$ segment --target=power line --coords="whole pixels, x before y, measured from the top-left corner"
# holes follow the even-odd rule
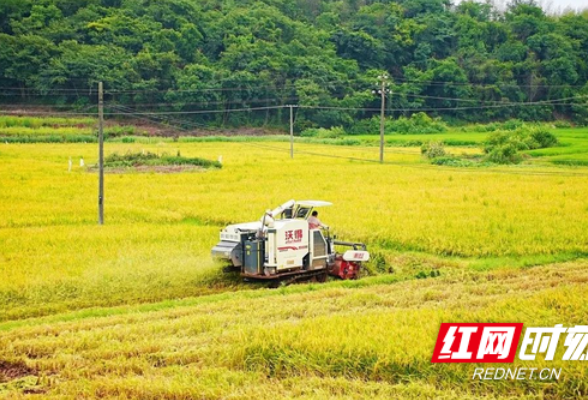
[[[393,108],[384,110],[388,113],[393,112],[416,112],[429,111],[433,112],[440,111],[457,111],[464,110],[487,109],[497,108],[514,107],[514,106],[521,107],[541,106],[552,105],[577,105],[574,103],[562,103],[566,100],[561,100],[557,100],[534,102],[517,102],[491,105],[475,106],[436,107],[400,108]],[[371,111],[378,111],[378,109],[372,108],[345,107],[331,106],[313,106],[299,105],[298,108],[311,109],[342,110]]]
[[[563,84],[553,85],[540,83],[532,84],[520,84],[516,82],[505,82],[490,84],[470,82],[435,81],[429,80],[420,81],[418,80],[413,80],[405,78],[398,78],[394,77],[395,80],[404,83],[408,83],[425,85],[436,86],[468,86],[479,87],[489,89],[493,89],[497,87],[530,87],[553,88],[582,88],[586,85],[574,84]],[[519,76],[519,78],[526,78],[523,76]]]
[[[501,100],[501,101],[488,100],[466,99],[455,98],[435,96],[423,95],[398,93],[394,93],[394,95],[399,96],[405,96],[426,99],[444,100],[453,101],[469,102],[484,103],[492,103],[499,104],[512,105],[514,102]],[[578,95],[561,99],[545,100],[540,101],[546,103],[551,102],[572,100],[574,99],[587,97],[588,95]],[[522,102],[515,102],[518,103],[524,103]]]
[[[131,94],[154,93],[164,93],[168,94],[179,93],[188,93],[211,92],[244,92],[257,90],[264,89],[270,89],[273,91],[281,91],[290,90],[296,87],[289,87],[262,86],[257,86],[253,87],[222,88],[210,88],[188,89],[157,89],[135,90],[110,90],[105,93],[113,95],[118,94]]]
[[[282,109],[288,106],[267,106],[263,107],[252,107],[231,109],[213,110],[182,111],[153,112],[136,112],[137,115],[186,115],[195,114],[218,113],[245,112],[258,111],[274,109]],[[118,115],[118,113],[110,113],[106,115]]]
[[[294,101],[299,99],[296,97],[290,97],[286,98],[279,98],[255,99],[246,101],[240,100],[225,101],[221,100],[219,101],[215,101],[189,102],[185,102],[177,101],[173,102],[153,103],[146,103],[134,102],[130,105],[136,108],[137,106],[146,107],[166,107],[183,106],[208,105],[231,104],[256,103],[276,102],[280,101],[284,102],[289,101]]]
[[[571,176],[588,176],[587,173],[540,171],[533,172],[527,171],[510,171],[496,170],[464,169],[452,168],[451,171],[461,173],[493,173],[517,175],[542,176],[560,176],[564,175]],[[170,128],[190,133],[190,131],[184,128],[163,123],[161,115],[170,113],[142,113],[124,110],[133,110],[128,107],[114,105],[108,107],[120,110],[115,113],[110,113],[107,115],[132,115],[139,119],[155,123]],[[343,159],[354,161],[373,163],[378,163],[381,161],[366,158],[345,156],[333,154],[327,154],[299,149],[296,153],[330,158]],[[408,163],[388,161],[384,161],[384,164],[410,168],[423,169],[439,171],[443,168],[451,168],[429,165],[416,165],[413,163]],[[239,143],[270,150],[282,152],[286,152],[290,150],[264,144],[249,142],[239,142]],[[90,115],[95,116],[95,113],[60,113],[60,115]],[[176,120],[189,126],[195,126],[200,127],[199,124],[188,121]],[[264,107],[261,109],[274,109],[282,107]],[[243,109],[235,111],[248,111],[251,109]],[[229,112],[234,110],[221,110],[224,112]],[[399,153],[405,156],[406,153]],[[176,114],[186,114],[181,112]],[[219,134],[224,132],[217,131]]]
[[[412,108],[397,108],[384,110],[386,113],[395,112],[421,112],[428,111],[432,112],[472,110],[493,109],[509,107],[531,107],[555,105],[582,106],[586,104],[572,103],[563,103],[564,100],[518,103],[509,103],[492,105],[476,106],[446,107]],[[147,112],[135,112],[139,115],[190,115],[239,112],[249,112],[279,109],[284,109],[289,106],[283,105],[277,105],[275,106],[251,107],[242,108],[186,111],[169,111]],[[370,111],[379,111],[379,109],[373,108],[348,107],[328,106],[321,106],[299,105],[298,108],[303,109],[326,110]],[[90,115],[95,116],[95,113],[72,112],[25,111],[29,115]],[[19,115],[24,113],[22,112],[0,110],[1,113],[12,115]],[[115,112],[109,112],[104,115],[121,115],[121,113]]]
[[[164,122],[168,120],[184,125],[186,125],[198,128],[202,128],[206,129],[207,127],[206,125],[197,123],[196,122],[177,119],[175,118],[171,119],[165,118],[162,116],[151,116],[149,120],[149,117],[144,117],[140,119],[152,121],[153,119]],[[129,107],[117,105],[110,106],[110,108],[118,109],[126,113],[130,114],[137,115],[136,111]]]
[[[262,103],[270,101],[275,101],[290,102],[298,100],[298,97],[289,97],[287,98],[280,98],[254,99],[246,101],[240,100],[226,101],[180,102],[182,101],[153,103],[141,103],[133,102],[132,107],[142,106],[146,107],[150,106],[154,107],[159,106],[166,106],[170,107],[177,106],[209,105],[216,104],[238,104],[250,102],[251,103]],[[412,94],[400,93],[392,93],[393,96],[400,97],[405,96],[426,99],[443,100],[463,102],[468,102],[486,104],[486,103],[495,104],[502,104],[510,106],[514,104],[532,104],[528,102],[518,102],[485,100],[467,99]],[[546,103],[546,104],[588,97],[588,95],[577,95],[571,97],[548,100],[542,100],[533,103]],[[380,109],[372,108],[344,107],[338,107],[338,109],[363,110],[376,111]],[[344,98],[344,96],[330,96],[339,99]],[[310,108],[311,106],[299,106]]]
[[[171,128],[173,130],[179,130],[188,133],[192,132],[180,126],[173,126],[164,122],[162,117],[152,116],[151,117],[147,116],[143,116],[139,115],[134,112],[130,111],[125,111],[122,107],[114,106],[107,106],[110,108],[114,108],[119,110],[123,115],[132,116],[135,118],[148,122],[157,124],[167,128]],[[194,126],[196,125],[191,125]]]

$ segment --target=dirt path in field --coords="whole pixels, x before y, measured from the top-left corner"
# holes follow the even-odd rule
[[[11,362],[0,360],[0,383],[4,383],[12,380],[36,374],[36,371],[28,367],[22,362]]]

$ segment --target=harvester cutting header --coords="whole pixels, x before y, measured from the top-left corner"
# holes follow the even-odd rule
[[[326,280],[328,274],[344,279],[359,279],[362,263],[370,259],[364,243],[343,242],[332,238],[327,227],[322,230],[309,223],[313,210],[318,207],[332,206],[329,202],[311,200],[303,201],[291,200],[273,210],[268,210],[259,221],[230,225],[223,229],[220,234],[220,241],[212,250],[213,257],[224,259],[232,266],[240,269],[242,276],[247,279],[279,281],[294,281],[300,279],[314,278],[320,281]],[[335,246],[344,246],[353,248],[341,254],[335,250]]]

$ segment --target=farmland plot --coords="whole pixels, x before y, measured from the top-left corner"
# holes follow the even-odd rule
[[[418,149],[389,149],[386,165],[361,160],[378,158],[376,148],[297,144],[297,155],[290,161],[287,143],[106,143],[106,154],[145,151],[211,159],[223,158],[223,168],[176,174],[119,174],[106,176],[106,226],[96,226],[97,176],[78,164],[82,156],[86,166],[96,163],[95,144],[2,144],[0,152],[0,361],[23,374],[8,379],[0,369],[0,396],[69,397],[73,396],[209,398],[342,397],[475,397],[487,392],[496,397],[584,394],[584,364],[562,364],[564,379],[557,382],[501,382],[484,386],[471,381],[468,367],[430,365],[430,357],[440,322],[471,322],[522,321],[533,325],[583,324],[584,291],[588,234],[587,169],[581,167],[529,166],[464,169],[430,166],[421,161]],[[369,266],[370,275],[355,283],[333,281],[323,285],[297,285],[275,291],[245,284],[238,277],[224,274],[208,255],[226,223],[258,220],[262,212],[291,198],[331,200],[335,206],[321,210],[321,217],[341,239],[365,241],[377,261]],[[346,341],[336,340],[332,332],[344,332]],[[440,277],[423,279],[432,270],[440,271]],[[68,158],[75,160],[72,171],[68,173]]]

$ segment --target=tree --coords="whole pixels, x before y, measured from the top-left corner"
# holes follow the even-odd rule
[[[0,33],[0,70],[4,76],[0,76],[4,82],[3,86],[17,86],[22,88],[33,87],[38,83],[39,75],[39,71],[48,64],[56,52],[55,46],[49,41],[39,36],[33,35],[13,36]]]

